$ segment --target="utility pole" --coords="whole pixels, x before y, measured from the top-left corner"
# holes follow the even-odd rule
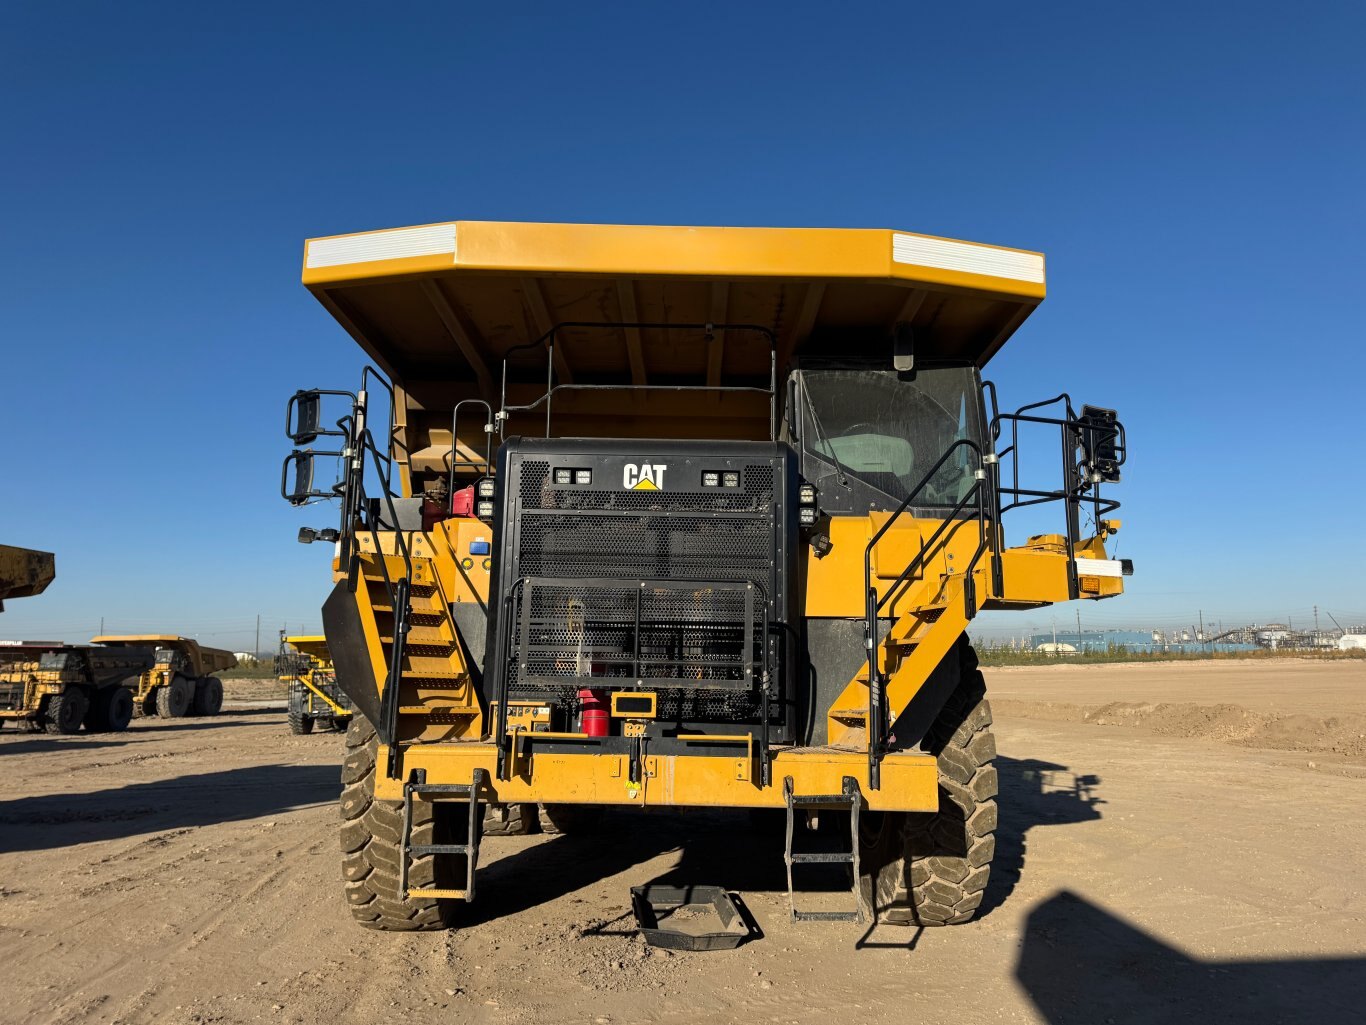
[[[260,650],[260,623],[261,619],[260,614],[257,614],[256,621],[255,645],[253,651],[253,658],[259,658]]]
[[[1205,638],[1203,624],[1203,610],[1198,610],[1199,622],[1199,632],[1197,638],[1200,642],[1202,650],[1204,650],[1205,644]]]
[[[1080,620],[1079,607],[1074,611],[1076,612],[1077,634],[1077,646],[1079,653],[1082,649],[1082,632]]]
[[[103,615],[100,620],[100,628],[99,632],[101,636],[104,634],[104,626],[105,620]]]
[[[1315,625],[1315,634],[1317,635],[1319,632],[1319,624],[1318,609],[1317,605],[1313,605],[1313,609]]]

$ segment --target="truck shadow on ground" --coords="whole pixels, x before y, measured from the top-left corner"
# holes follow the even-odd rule
[[[1029,912],[1015,976],[1044,1020],[1053,1025],[1148,1025],[1165,1022],[1236,1023],[1240,1025],[1311,1023],[1315,1025],[1344,1025],[1361,1021],[1366,998],[1366,958],[1199,961],[1076,895],[1063,890]]]
[[[0,802],[0,853],[45,850],[139,835],[169,829],[251,819],[336,800],[341,787],[336,766],[264,765],[192,775],[151,783],[142,783],[85,793],[55,793]]]
[[[1017,885],[1024,869],[1029,832],[1039,826],[1070,825],[1098,820],[1102,817],[1098,806],[1105,802],[1096,794],[1101,779],[1093,774],[1075,774],[1068,766],[1036,759],[1017,759],[998,755],[995,761],[999,777],[998,814],[995,854],[990,877],[977,918],[988,916],[1006,901]]]

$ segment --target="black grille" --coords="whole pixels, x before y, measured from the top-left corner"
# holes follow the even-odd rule
[[[579,687],[642,688],[657,693],[660,718],[680,722],[754,722],[762,705],[759,688],[767,673],[775,680],[785,641],[784,489],[788,486],[788,450],[771,444],[720,443],[692,448],[676,443],[648,443],[649,457],[629,455],[614,443],[509,442],[501,472],[506,483],[498,534],[503,547],[499,572],[501,666],[510,697],[547,696],[573,709]],[[640,475],[629,463],[650,464],[661,487],[629,487]],[[591,471],[591,484],[555,483],[556,470]],[[704,474],[739,476],[737,486],[704,486]],[[778,722],[784,714],[775,702],[769,710]]]

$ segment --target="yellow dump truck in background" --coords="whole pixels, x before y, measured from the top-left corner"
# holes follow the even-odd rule
[[[301,390],[288,403],[282,495],[296,505],[338,500],[336,524],[302,528],[299,540],[329,543],[333,587],[322,616],[338,684],[355,705],[343,775],[341,841],[346,900],[360,925],[395,930],[442,928],[475,892],[483,804],[540,808],[566,829],[597,808],[726,807],[786,811],[785,860],[794,919],[855,919],[930,926],[968,922],[982,900],[995,848],[997,778],[986,688],[965,630],[980,610],[1019,610],[1120,594],[1130,566],[1105,552],[1118,503],[1100,491],[1119,480],[1126,435],[1113,411],[1058,397],[1004,414],[980,372],[1045,297],[1042,254],[896,231],[456,222],[311,239],[305,246],[303,283],[372,360],[356,391]],[[838,910],[800,909],[793,873],[818,862],[847,864],[851,890]],[[1049,504],[1058,513],[1056,530],[1008,546],[1001,517],[1012,509]],[[815,811],[844,823],[841,853],[797,850]],[[339,464],[340,480],[315,481],[316,464]],[[746,857],[763,857],[750,834],[735,837]],[[1020,459],[1028,435],[1044,458]],[[1035,481],[1045,458],[1058,475]]]
[[[282,636],[280,650],[276,657],[275,669],[278,678],[289,685],[288,723],[292,734],[301,735],[311,733],[315,725],[338,732],[346,732],[352,713],[350,700],[337,685],[334,670],[324,637],[318,635]]]
[[[229,651],[199,645],[195,640],[175,635],[146,635],[106,635],[93,638],[91,644],[114,648],[152,648],[155,653],[155,663],[138,676],[133,686],[135,714],[174,718],[188,716],[214,716],[221,710],[223,699],[223,683],[215,674],[238,665],[236,656]]]

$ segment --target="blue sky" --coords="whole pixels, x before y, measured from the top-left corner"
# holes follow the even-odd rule
[[[0,352],[3,356],[1,541],[58,552],[58,580],[44,596],[10,604],[0,634],[83,639],[99,628],[175,630],[230,647],[250,646],[255,626],[317,629],[328,553],[292,540],[306,516],[277,498],[283,400],[298,386],[352,386],[359,363],[353,344],[298,283],[304,237],[457,218],[676,223],[894,227],[1047,252],[1050,297],[989,369],[1010,406],[1061,391],[1120,410],[1131,432],[1120,550],[1139,566],[1124,599],[1082,607],[1083,625],[1151,624],[1312,618],[1312,606],[1366,622],[1361,327],[1366,18],[1360,5],[1129,5],[527,4],[497,15],[453,4],[24,5],[0,14],[0,85],[8,101],[0,147]],[[1049,625],[1049,612],[992,621],[1017,633]]]

